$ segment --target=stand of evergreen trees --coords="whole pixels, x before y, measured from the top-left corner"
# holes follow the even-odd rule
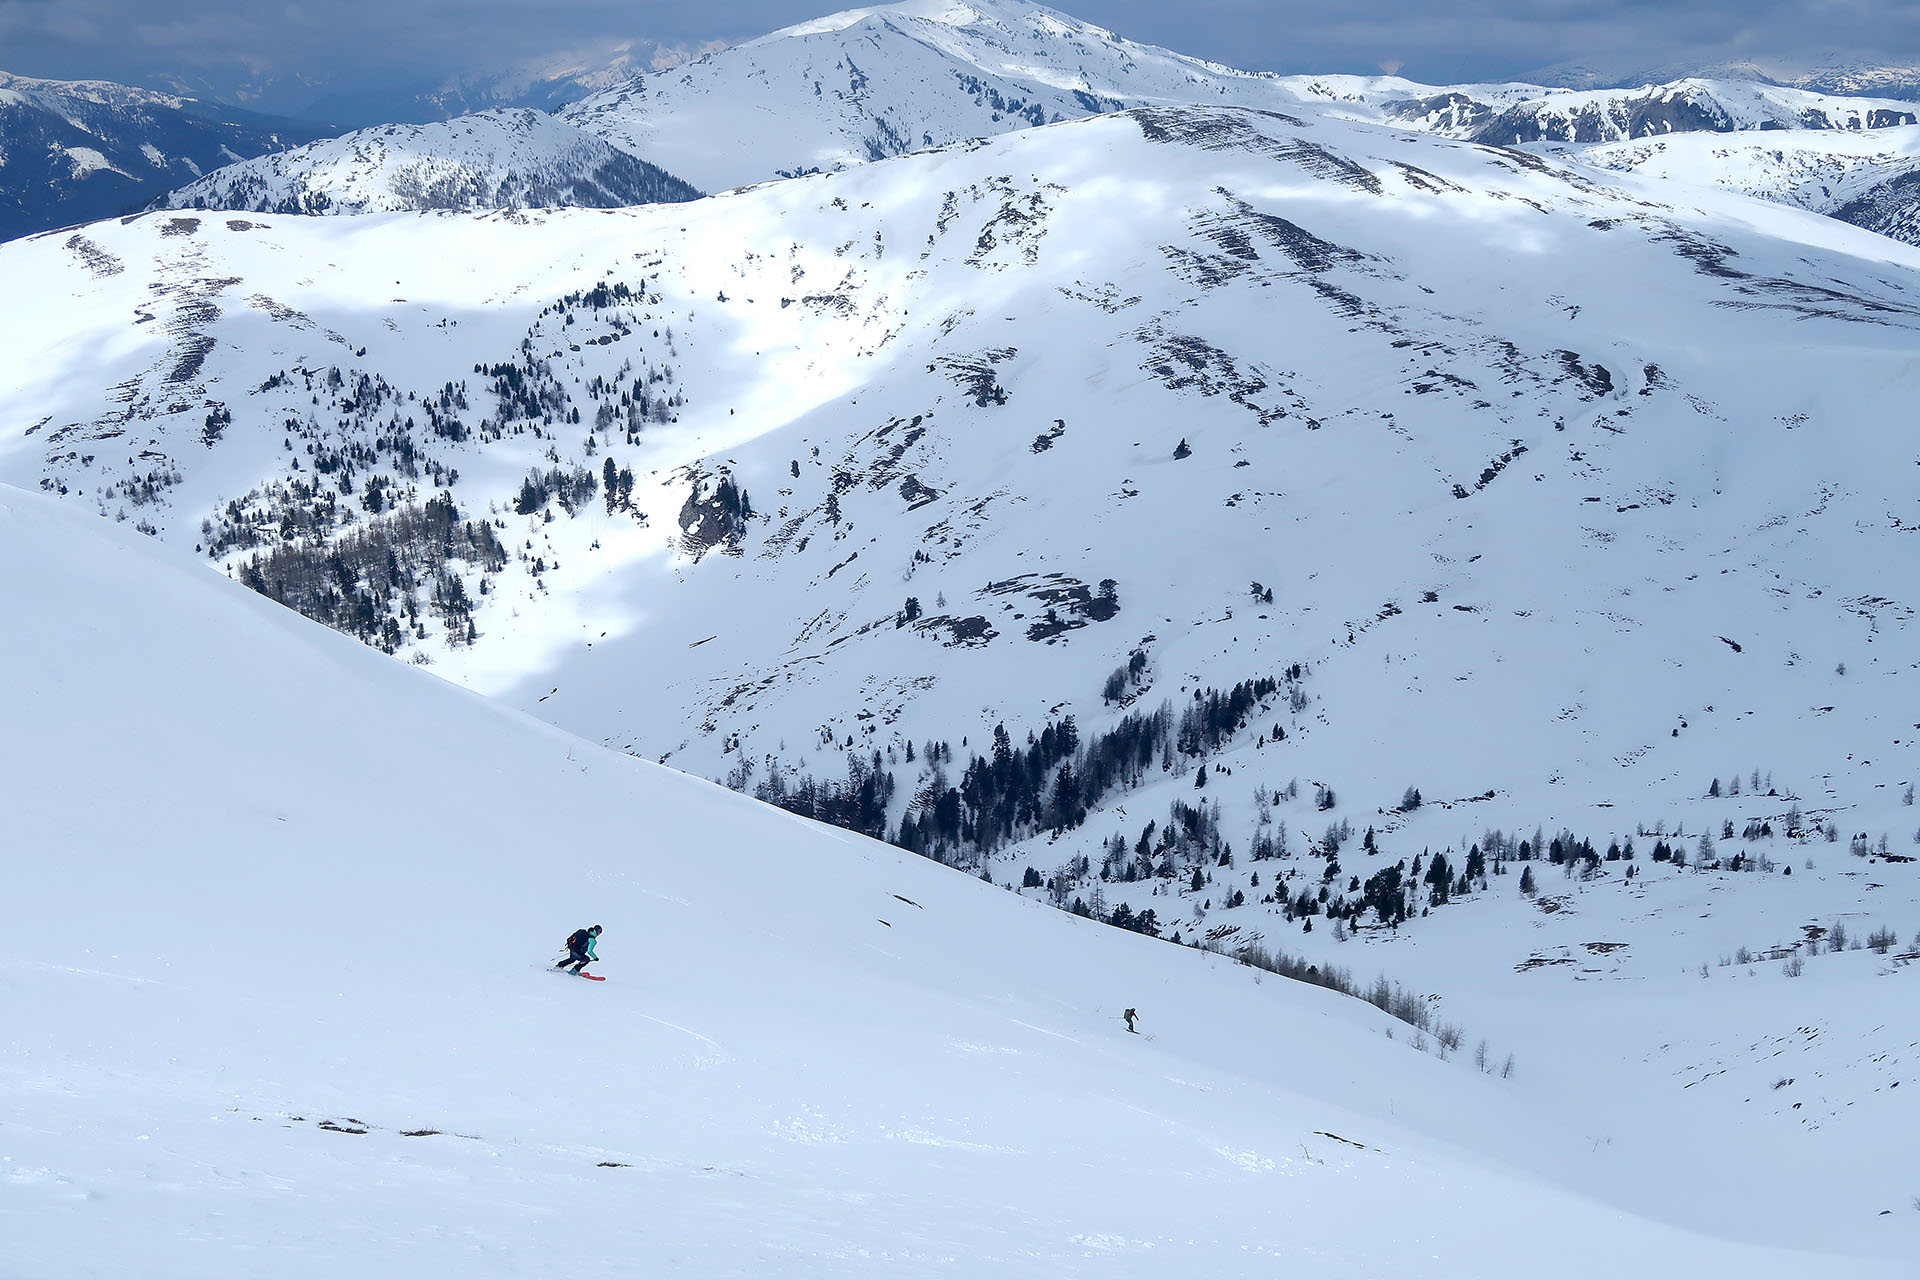
[[[537,468],[530,469],[515,500],[514,509],[520,515],[536,514],[556,498],[571,517],[582,506],[590,502],[599,489],[600,483],[592,471],[582,466],[565,469],[555,466],[543,472]]]
[[[246,585],[329,626],[391,652],[429,635],[422,613],[441,618],[451,644],[475,639],[473,568],[483,594],[507,557],[488,521],[464,521],[451,494],[461,476],[451,462],[511,435],[554,441],[515,492],[493,496],[518,515],[551,518],[550,503],[574,515],[605,486],[608,511],[631,510],[632,472],[595,456],[620,433],[633,444],[646,424],[671,422],[685,397],[675,388],[673,329],[642,309],[660,304],[645,285],[613,281],[569,294],[544,308],[508,358],[472,366],[482,412],[475,414],[466,381],[447,380],[439,389],[403,390],[375,374],[342,367],[281,369],[254,388],[247,407],[258,428],[283,431],[286,471],[207,515],[198,552],[229,562]],[[618,343],[630,354],[615,370],[580,381],[567,369],[575,352]],[[179,475],[156,472],[109,488],[103,501],[154,503]],[[736,537],[752,511],[745,493],[726,479],[712,499],[726,532]],[[207,414],[200,440],[209,449],[222,446],[235,417],[225,406],[216,404]],[[537,581],[547,566],[529,545],[523,556]],[[564,427],[581,427],[580,445],[568,451],[560,442]]]
[[[892,839],[897,845],[947,863],[970,863],[1006,844],[1044,831],[1057,834],[1083,825],[1090,810],[1111,792],[1136,787],[1154,765],[1170,768],[1174,754],[1197,758],[1215,751],[1244,726],[1254,711],[1281,688],[1278,679],[1261,678],[1242,682],[1225,691],[1202,689],[1177,717],[1168,703],[1150,712],[1130,712],[1108,731],[1084,740],[1072,716],[1048,724],[1023,747],[1014,745],[1004,725],[996,725],[988,755],[971,755],[957,785],[947,785],[944,769],[936,769],[931,790],[903,817]],[[929,743],[928,759],[938,764],[942,746]]]
[[[314,620],[393,653],[407,634],[421,635],[421,593],[428,593],[427,607],[441,618],[453,643],[473,639],[472,602],[462,578],[449,567],[456,561],[475,567],[485,576],[500,572],[508,557],[487,521],[464,521],[451,496],[442,492],[421,506],[407,505],[350,528],[332,541],[286,541],[242,563],[238,576],[244,585]]]
[[[820,781],[805,775],[789,780],[776,760],[770,767],[766,778],[753,789],[754,797],[797,814],[882,840],[886,839],[887,811],[895,790],[895,778],[885,767],[879,752],[875,749],[870,758],[849,750],[846,779]]]

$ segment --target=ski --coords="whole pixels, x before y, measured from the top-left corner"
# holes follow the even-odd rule
[[[573,973],[557,966],[539,966],[545,968],[547,972],[583,978],[594,981],[606,981],[605,976],[583,972]]]

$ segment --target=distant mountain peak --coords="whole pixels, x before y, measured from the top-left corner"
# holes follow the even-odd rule
[[[231,165],[166,195],[161,207],[318,214],[412,210],[479,211],[530,206],[612,207],[696,199],[700,193],[688,184],[597,137],[535,109],[496,109],[432,123],[386,125]]]
[[[1920,65],[1885,63],[1866,58],[1827,54],[1805,58],[1754,57],[1725,60],[1678,60],[1650,67],[1617,61],[1612,65],[1572,62],[1556,63],[1527,74],[1524,78],[1542,85],[1583,89],[1619,89],[1691,79],[1750,82],[1840,96],[1866,96],[1912,100],[1920,97]]]

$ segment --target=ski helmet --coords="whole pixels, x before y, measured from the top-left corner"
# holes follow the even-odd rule
[[[597,924],[592,926],[589,932],[595,935],[599,935],[602,931],[602,926]]]

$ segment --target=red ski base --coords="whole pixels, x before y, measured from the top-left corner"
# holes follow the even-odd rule
[[[548,970],[553,973],[579,977],[595,981],[606,981],[604,976],[585,972],[568,970],[561,966],[555,966]]]

